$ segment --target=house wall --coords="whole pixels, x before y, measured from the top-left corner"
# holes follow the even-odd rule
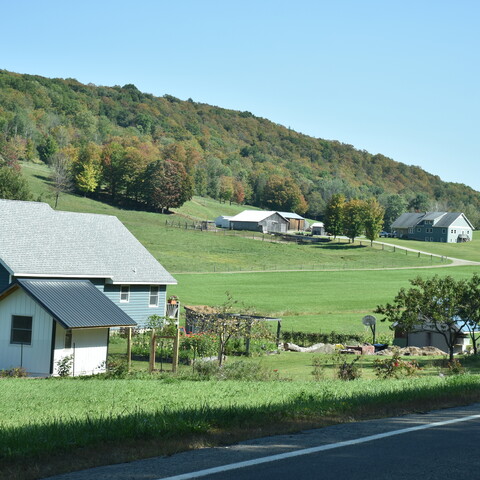
[[[120,285],[113,285],[109,284],[101,285],[97,282],[97,286],[111,301],[117,305],[135,321],[139,327],[144,326],[147,322],[149,316],[154,315],[165,316],[166,308],[166,285],[159,285],[159,299],[157,307],[149,307],[150,285],[130,285],[130,291],[129,302],[120,302]]]
[[[443,351],[448,353],[448,347],[446,342],[443,336],[436,332],[422,331],[424,332],[409,333],[407,338],[406,345],[411,346],[419,347],[432,346],[437,348]],[[467,348],[469,344],[469,339],[461,337],[457,339],[457,344],[454,348],[454,353],[463,353]]]
[[[234,221],[230,221],[230,228],[234,230],[242,230],[257,231],[262,232],[263,230],[262,226],[257,222],[248,222]]]
[[[58,367],[57,362],[63,358],[70,355],[72,356],[72,375],[76,376],[83,375],[89,375],[104,372],[106,368],[109,328],[72,329],[72,341],[71,348],[65,349],[65,338],[66,330],[58,323],[56,324],[54,357],[53,368],[53,374],[58,376]]]
[[[50,371],[51,349],[53,319],[32,299],[23,291],[23,290],[18,289],[5,298],[0,304],[0,369],[7,369],[15,367],[24,367],[30,375],[48,375]],[[12,315],[32,316],[32,338],[31,345],[26,345],[10,344]]]
[[[7,287],[10,283],[10,275],[8,271],[0,264],[0,291],[1,291]]]

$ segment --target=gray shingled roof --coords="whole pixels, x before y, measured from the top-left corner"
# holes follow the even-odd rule
[[[78,328],[135,326],[136,324],[125,312],[116,305],[88,280],[42,279],[18,279],[3,292],[7,293],[19,286],[66,328]]]
[[[425,214],[423,213],[404,213],[399,217],[391,224],[391,228],[409,228],[413,227],[418,224],[418,222],[422,219]]]
[[[176,284],[176,281],[127,229],[115,216],[55,211],[46,203],[0,200],[0,261],[12,275],[23,276],[94,278],[105,278],[114,283],[161,284]]]

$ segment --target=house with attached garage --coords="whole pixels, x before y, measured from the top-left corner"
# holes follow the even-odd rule
[[[435,242],[456,243],[470,241],[472,240],[474,227],[463,213],[459,212],[424,212],[422,213],[404,213],[391,224],[391,231],[395,233],[398,238]]]
[[[107,353],[110,328],[144,326],[151,315],[166,316],[166,287],[177,282],[127,229],[115,216],[55,211],[46,203],[0,200],[0,370],[23,366],[31,376],[57,375],[57,362],[68,355],[72,361],[72,373],[79,375],[104,372]]]

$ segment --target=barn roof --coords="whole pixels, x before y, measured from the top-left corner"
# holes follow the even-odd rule
[[[0,263],[14,276],[63,278],[105,278],[110,283],[139,284],[176,284],[177,282],[115,216],[57,211],[45,203],[4,200],[0,200]]]
[[[248,210],[245,210],[231,218],[230,217],[230,221],[235,222],[259,222],[273,215],[278,214],[287,221],[279,212],[273,211]]]
[[[116,305],[88,280],[44,279],[17,279],[0,294],[0,301],[14,291],[20,287],[65,328],[83,328],[106,327],[135,326],[136,324],[125,312]]]

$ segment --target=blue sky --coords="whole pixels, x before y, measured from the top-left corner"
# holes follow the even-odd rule
[[[0,68],[16,72],[75,79],[82,82],[108,86],[134,83],[140,90],[160,96],[165,94],[252,113],[311,136],[337,140],[374,153],[380,153],[409,165],[417,165],[447,181],[464,183],[480,191],[479,149],[477,145],[480,107],[479,85],[480,73],[480,2],[473,0],[377,0],[255,0],[135,0],[83,0],[79,2],[64,0],[0,0],[3,39],[0,49]]]

